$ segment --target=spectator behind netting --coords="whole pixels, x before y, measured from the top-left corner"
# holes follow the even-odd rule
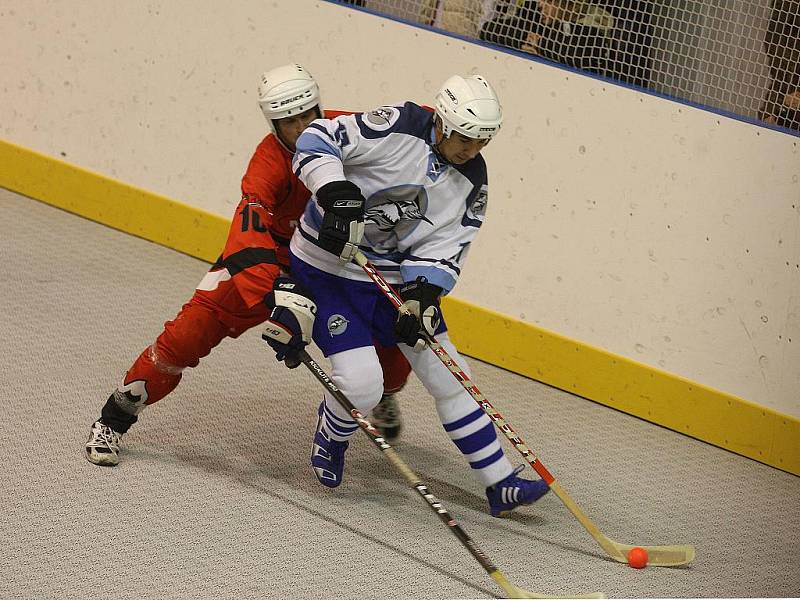
[[[771,80],[771,84],[766,94],[758,117],[768,123],[785,127],[800,131],[800,0],[773,0],[770,23],[765,37],[764,48],[769,61]]]
[[[529,0],[518,2],[511,0],[501,0],[496,6],[494,18],[484,24],[479,35],[482,40],[536,55],[577,68],[604,75],[613,76],[610,65],[614,19],[609,12],[592,3],[582,0]]]
[[[651,85],[653,27],[652,23],[654,6],[652,0],[599,0],[599,4],[611,13],[614,19],[614,43],[612,47],[611,76],[623,82],[645,88]]]
[[[436,27],[457,34],[474,38],[478,37],[481,26],[491,11],[495,0],[423,0],[419,18],[423,24]]]

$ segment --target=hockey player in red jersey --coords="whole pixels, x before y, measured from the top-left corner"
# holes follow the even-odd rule
[[[177,386],[186,367],[193,367],[226,337],[236,338],[248,329],[266,322],[265,338],[277,352],[277,359],[292,362],[291,350],[303,347],[311,340],[310,329],[316,305],[303,288],[289,277],[288,243],[311,194],[292,171],[292,159],[297,138],[314,119],[347,114],[339,111],[321,111],[319,88],[312,76],[299,65],[291,64],[263,73],[259,87],[259,103],[272,131],[256,148],[241,183],[242,198],[235,212],[223,252],[174,319],[165,323],[164,329],[154,342],[143,351],[127,372],[121,384],[110,396],[101,410],[101,417],[93,424],[85,449],[86,459],[95,464],[112,466],[118,464],[120,439],[137,420],[141,410],[166,396]],[[398,349],[394,347],[378,349],[384,374],[384,402],[374,416],[377,425],[385,425],[387,438],[396,436],[399,430],[393,396],[405,383],[411,368]]]

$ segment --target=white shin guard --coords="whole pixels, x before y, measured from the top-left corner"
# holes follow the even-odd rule
[[[331,379],[357,409],[366,415],[379,403],[383,392],[383,379],[382,370],[374,347],[370,346],[345,351],[330,356],[331,368]],[[332,439],[339,441],[347,441],[359,428],[348,412],[337,402],[333,396],[325,392],[325,409],[323,413],[323,426]]]
[[[505,478],[513,472],[513,467],[503,452],[492,422],[462,385],[432,351],[426,349],[423,353],[415,353],[409,346],[401,346],[402,351],[411,364],[414,371],[428,391],[436,399],[436,407],[442,424],[451,439],[467,460],[476,476],[485,487],[493,485]],[[470,375],[465,360],[458,353],[446,333],[437,336],[437,340],[466,373]]]

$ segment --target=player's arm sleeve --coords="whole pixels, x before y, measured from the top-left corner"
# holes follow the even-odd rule
[[[423,241],[411,248],[408,256],[403,260],[400,271],[404,281],[411,281],[423,275],[430,283],[440,286],[446,295],[452,290],[459,277],[471,244],[483,223],[488,199],[488,190],[485,181],[474,186],[465,204],[465,208],[460,218],[456,218],[437,230]]]
[[[271,291],[275,279],[280,273],[276,252],[277,245],[270,233],[273,211],[281,195],[285,193],[285,167],[261,145],[256,151],[242,180],[242,198],[234,214],[222,258],[239,293],[249,309],[262,302],[265,294]]]
[[[330,119],[318,119],[312,122],[298,138],[293,163],[294,173],[313,194],[328,182],[345,180],[343,162],[357,150],[358,140],[353,134],[353,115],[345,115]]]
[[[344,166],[351,163],[358,163],[362,156],[389,140],[389,135],[397,130],[402,122],[403,108],[399,106],[381,107],[369,113],[358,113],[338,116],[331,119],[319,119],[312,122],[299,137],[297,141],[293,164],[294,173],[306,186],[314,194],[328,182],[345,180]]]

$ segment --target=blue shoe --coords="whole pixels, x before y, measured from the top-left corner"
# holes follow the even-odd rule
[[[350,443],[331,440],[322,427],[323,421],[324,400],[320,405],[318,411],[319,416],[312,450],[311,463],[317,478],[321,484],[331,488],[338,487],[342,482],[344,463],[344,455]]]
[[[495,517],[506,517],[516,506],[532,504],[548,492],[549,487],[544,480],[525,480],[516,476],[523,470],[525,466],[518,466],[511,475],[494,485],[486,488],[486,495],[489,502],[491,515]]]

